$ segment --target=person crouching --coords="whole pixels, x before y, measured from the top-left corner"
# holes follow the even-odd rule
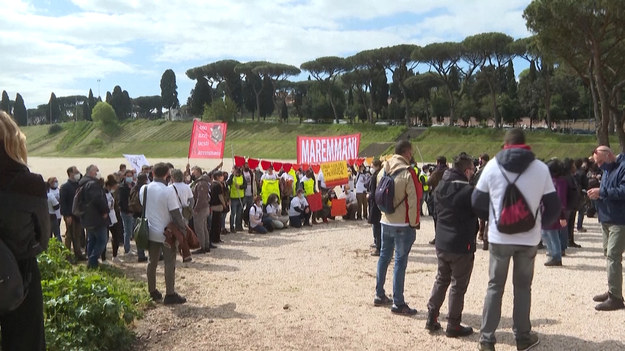
[[[449,308],[446,335],[450,337],[467,336],[474,332],[471,327],[461,325],[461,319],[464,303],[464,298],[472,272],[476,247],[476,233],[477,217],[472,210],[471,201],[473,187],[469,182],[475,172],[472,159],[466,155],[461,155],[455,158],[453,168],[446,170],[434,193],[438,221],[435,231],[436,254],[438,259],[438,269],[437,274],[428,304],[428,316],[425,328],[433,332],[442,328],[438,321],[439,311],[444,301],[448,286],[453,282],[449,296]]]
[[[310,220],[311,214],[310,208],[306,199],[304,195],[304,191],[300,188],[297,192],[297,196],[291,200],[289,212],[289,220],[290,226],[295,228],[299,228],[303,225],[311,226]]]

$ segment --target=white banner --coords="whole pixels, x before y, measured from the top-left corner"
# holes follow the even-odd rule
[[[128,161],[132,167],[133,168],[139,173],[144,165],[150,166],[150,165],[146,158],[143,154],[139,155],[135,155],[123,154],[123,155]]]

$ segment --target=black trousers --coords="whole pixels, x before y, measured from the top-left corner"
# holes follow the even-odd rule
[[[23,273],[30,272],[31,278],[26,298],[22,304],[15,310],[10,312],[4,316],[0,316],[1,341],[1,349],[8,351],[33,351],[37,350],[46,351],[45,339],[43,309],[43,301],[40,272],[35,258],[25,260],[21,260],[19,263],[22,268]]]
[[[221,212],[212,211],[212,215],[210,231],[209,237],[210,235],[210,241],[213,243],[219,243],[221,242],[221,238],[220,238],[222,226],[221,225],[221,216],[224,214]]]

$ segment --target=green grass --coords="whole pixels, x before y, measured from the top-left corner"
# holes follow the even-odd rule
[[[191,121],[177,122],[137,120],[122,123],[118,134],[110,136],[97,129],[92,122],[62,123],[63,131],[48,136],[48,126],[33,126],[22,128],[27,136],[29,155],[56,157],[60,156],[83,157],[117,157],[124,153],[131,154],[144,154],[148,157],[187,157],[192,125]],[[233,150],[236,155],[264,158],[285,159],[296,159],[296,139],[298,135],[326,136],[361,133],[361,142],[360,149],[364,150],[369,144],[376,142],[394,142],[406,128],[397,126],[374,126],[366,124],[343,125],[325,124],[291,124],[256,122],[231,123],[228,127],[224,156],[229,158]]]

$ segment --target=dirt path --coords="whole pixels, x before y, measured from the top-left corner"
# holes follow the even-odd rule
[[[434,279],[436,264],[433,247],[426,243],[433,237],[432,219],[425,217],[410,256],[407,270],[405,294],[407,303],[419,310],[418,316],[410,318],[392,315],[386,308],[372,306],[377,258],[371,257],[368,248],[372,240],[370,227],[363,222],[341,222],[316,226],[308,230],[288,230],[262,236],[243,233],[224,236],[225,243],[207,255],[194,257],[194,262],[186,264],[179,263],[177,273],[177,290],[188,298],[188,304],[174,307],[159,305],[146,313],[145,318],[137,323],[136,329],[140,341],[136,348],[143,350],[339,350],[471,350],[477,347],[478,334],[462,339],[449,339],[442,334],[430,335],[424,330],[426,305]],[[606,290],[605,260],[602,255],[601,242],[597,220],[590,219],[586,225],[590,231],[577,239],[583,249],[569,249],[562,268],[545,268],[545,250],[538,251],[533,289],[532,323],[541,340],[540,350],[625,350],[624,311],[598,313],[593,309],[592,295]],[[476,255],[475,268],[466,298],[463,322],[476,329],[480,327],[482,305],[487,283],[488,253],[480,250]],[[516,350],[511,328],[512,302],[510,278],[505,293],[498,339],[498,350]],[[144,266],[136,263],[123,263],[127,268],[145,280]],[[387,294],[392,292],[392,264],[387,281]],[[444,328],[447,304],[441,309],[441,320]],[[162,267],[159,267],[158,284],[162,288]]]

